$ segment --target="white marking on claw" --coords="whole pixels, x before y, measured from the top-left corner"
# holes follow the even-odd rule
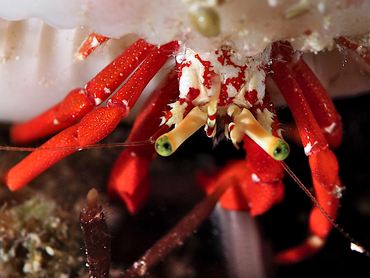
[[[312,146],[310,142],[304,147],[304,151],[307,156],[311,154],[312,149],[317,143],[318,145],[318,141],[315,141]]]
[[[260,182],[260,180],[256,174],[254,173],[252,173],[251,177],[254,182]]]
[[[95,105],[97,106],[101,104],[102,102],[103,101],[99,98],[95,98],[94,101],[95,99]]]
[[[311,151],[312,147],[312,146],[310,142],[304,147],[304,151],[307,156]]]
[[[324,129],[327,133],[331,134],[336,126],[336,124],[334,121],[332,124],[327,127],[324,128]]]
[[[109,88],[105,87],[104,90],[105,93],[110,95],[111,94],[111,90]]]
[[[122,117],[127,117],[128,116],[130,112],[130,108],[128,104],[128,101],[126,100],[122,100],[123,105],[125,106],[126,112],[126,114]]]

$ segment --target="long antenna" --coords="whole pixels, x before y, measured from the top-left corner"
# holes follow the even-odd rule
[[[42,151],[46,151],[67,150],[81,150],[86,149],[107,148],[128,147],[132,147],[150,145],[154,144],[153,140],[149,139],[149,140],[142,141],[128,142],[101,144],[97,144],[80,146],[60,147],[43,148],[37,147],[20,147],[4,146],[0,146],[0,151],[21,151],[25,152]]]
[[[367,256],[370,257],[370,252],[367,250],[348,233],[336,223],[334,219],[330,216],[320,204],[313,195],[304,185],[293,172],[284,161],[280,161],[282,165],[285,170],[299,186],[317,207],[329,222],[346,238],[351,242],[351,247],[350,245],[351,250],[363,253]]]

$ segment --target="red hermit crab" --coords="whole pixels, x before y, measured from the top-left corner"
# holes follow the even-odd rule
[[[214,137],[222,128],[226,137],[239,149],[242,143],[247,159],[231,162],[215,176],[199,175],[198,182],[207,194],[225,182],[233,184],[221,198],[221,204],[225,209],[240,210],[249,210],[253,216],[264,213],[283,198],[283,186],[284,168],[281,162],[289,155],[289,146],[282,138],[282,131],[266,83],[275,83],[285,99],[294,117],[305,152],[309,159],[316,198],[321,208],[314,206],[310,218],[310,236],[304,244],[280,254],[277,259],[282,262],[291,262],[305,258],[321,248],[333,226],[322,212],[323,208],[332,220],[336,218],[342,187],[339,177],[337,160],[331,149],[339,146],[342,134],[342,124],[333,104],[324,87],[302,58],[302,51],[317,51],[333,47],[336,43],[348,48],[355,46],[363,50],[362,57],[366,58],[366,49],[342,36],[367,32],[370,21],[365,15],[370,9],[370,4],[345,1],[333,4],[322,1],[302,2],[288,1],[283,4],[278,1],[268,1],[261,4],[233,1],[222,3],[199,3],[195,0],[178,4],[170,3],[167,8],[173,11],[174,16],[166,16],[162,23],[170,26],[169,33],[154,39],[150,34],[155,33],[163,26],[156,21],[160,16],[147,19],[152,20],[155,31],[142,27],[136,32],[147,40],[140,39],[135,42],[83,87],[71,91],[64,100],[32,120],[15,126],[11,131],[14,142],[24,144],[45,136],[60,132],[39,148],[48,150],[34,152],[7,173],[5,180],[11,190],[17,190],[58,161],[79,149],[98,142],[114,130],[121,120],[128,115],[148,83],[169,59],[173,60],[170,73],[149,98],[137,118],[128,142],[147,141],[140,147],[128,146],[117,161],[108,184],[108,191],[124,200],[130,212],[136,212],[145,201],[149,191],[148,167],[157,152],[164,157],[172,154],[186,139],[204,125],[207,136]],[[64,27],[88,25],[101,35],[115,37],[130,32],[135,24],[127,26],[126,31],[116,31],[123,27],[120,20],[113,19],[113,29],[97,24],[105,21],[96,1],[86,1],[90,13],[70,26],[56,23],[57,19],[40,16],[47,22]],[[348,14],[356,14],[362,20],[360,25],[356,20],[342,25],[339,18]],[[249,28],[247,23],[253,23],[252,14],[262,9],[265,13],[257,19],[256,30]],[[105,37],[92,34],[90,44],[93,48],[100,44],[98,38]],[[13,13],[5,11],[3,17],[13,19]],[[126,1],[120,1],[121,9],[128,8]],[[120,8],[117,3],[106,9]],[[186,11],[185,20],[179,13]],[[81,48],[80,54],[84,55],[85,48]],[[281,25],[281,29],[276,28],[273,24]],[[300,26],[293,26],[297,21]],[[151,12],[146,9],[143,14]],[[272,22],[270,16],[277,21]]]

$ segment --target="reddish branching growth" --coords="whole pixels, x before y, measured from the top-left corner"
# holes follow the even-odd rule
[[[97,205],[98,197],[98,193],[96,189],[91,189],[87,195],[86,202],[87,200],[87,206],[81,210],[80,218],[80,222],[84,235],[85,245],[86,249],[87,261],[89,268],[89,277],[94,278],[109,277],[110,257],[110,236],[103,211],[102,207]]]
[[[183,244],[184,240],[190,236],[211,213],[219,199],[229,186],[235,185],[236,180],[230,179],[229,181],[222,184],[210,195],[208,196],[202,201],[191,211],[166,235],[158,241],[137,261],[132,266],[123,277],[124,278],[144,277],[148,275],[148,270],[153,266],[162,260],[172,251]]]

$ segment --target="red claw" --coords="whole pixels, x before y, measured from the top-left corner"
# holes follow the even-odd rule
[[[112,170],[108,184],[108,193],[111,198],[123,200],[125,203],[129,212],[134,214],[139,209],[146,200],[149,194],[150,188],[150,183],[148,170],[152,157],[144,157],[136,156],[134,152],[126,149],[126,150],[122,152],[118,159],[116,160],[114,168]],[[150,155],[154,155],[151,152]]]
[[[285,175],[284,170],[280,163],[272,158],[254,142],[247,136],[244,139],[244,148],[247,154],[245,160],[232,161],[214,177],[208,177],[203,174],[198,174],[197,181],[207,194],[211,194],[219,185],[229,180],[236,179],[238,186],[230,187],[220,199],[222,208],[233,210],[243,210],[250,211],[251,215],[255,216],[263,213],[270,209],[274,204],[278,203],[282,200],[284,192],[284,187],[282,181]]]

